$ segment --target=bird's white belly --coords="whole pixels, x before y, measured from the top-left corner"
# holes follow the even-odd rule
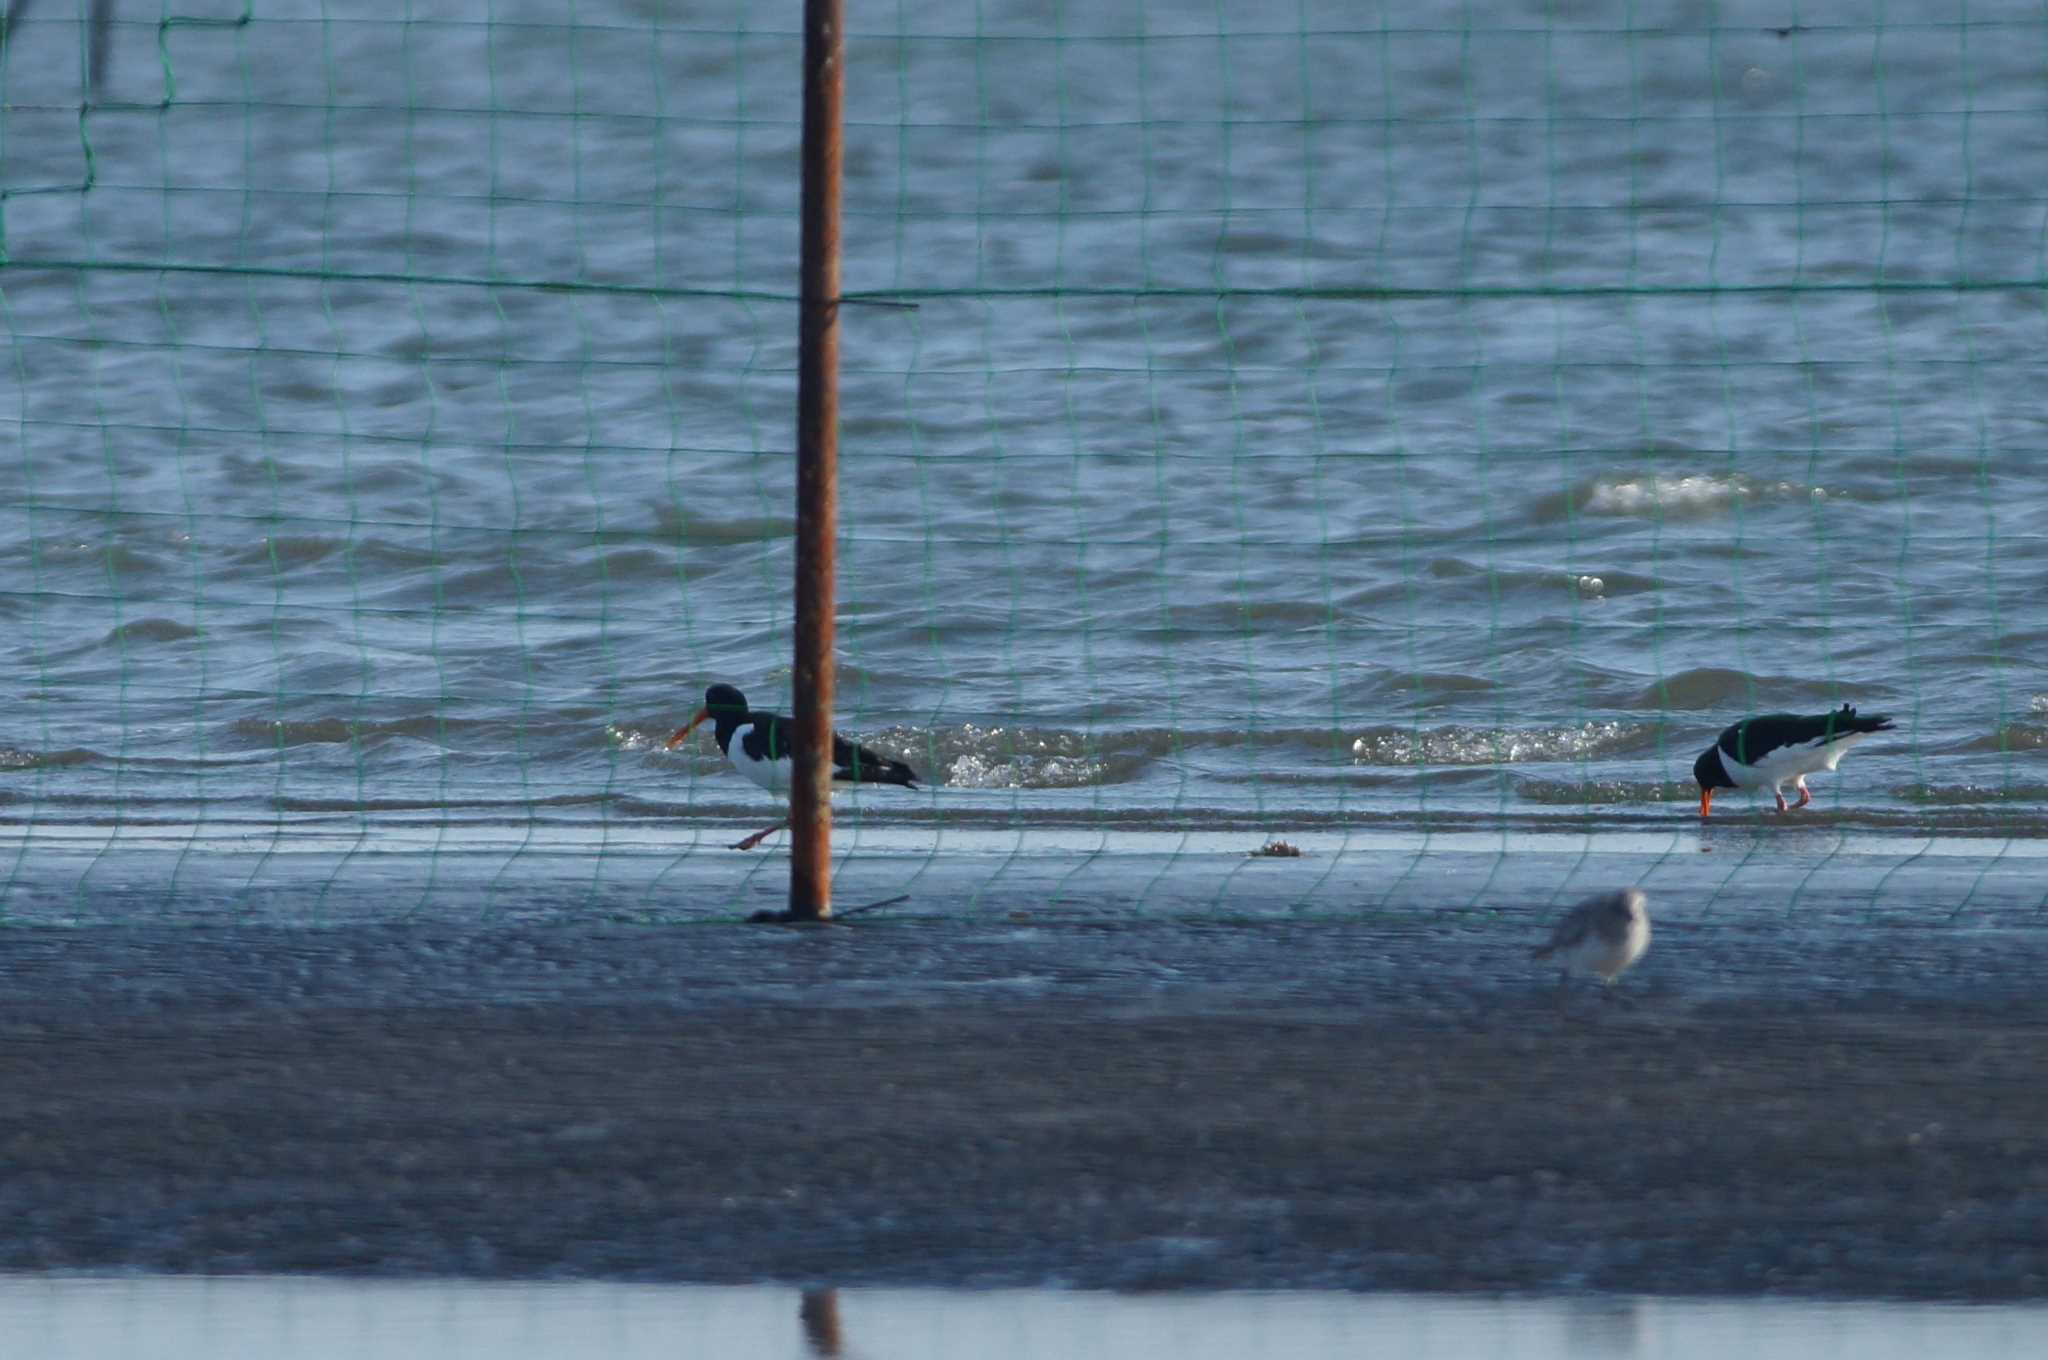
[[[755,760],[747,754],[743,740],[752,732],[752,723],[736,728],[729,743],[727,754],[735,769],[751,782],[775,795],[787,795],[792,784],[794,761],[790,759]],[[877,781],[843,781],[834,779],[829,790],[835,795],[843,790],[858,790],[864,787],[873,787]]]
[[[1620,940],[1610,940],[1595,932],[1571,948],[1566,957],[1567,966],[1575,971],[1597,975],[1610,982],[1640,958],[1647,948],[1650,936],[1650,928],[1647,919],[1633,920]]]
[[[1868,734],[1846,732],[1830,742],[1817,741],[1774,749],[1760,757],[1753,765],[1743,765],[1730,756],[1725,749],[1716,747],[1724,769],[1738,786],[1747,788],[1766,787],[1773,789],[1812,773],[1834,770],[1845,753]]]
[[[1844,754],[1855,745],[1865,739],[1868,733],[1852,733],[1840,737],[1828,746],[1823,753],[1826,757],[1824,766],[1826,770],[1833,771]]]
[[[751,782],[774,794],[787,794],[793,761],[786,759],[756,760],[747,754],[744,740],[752,734],[753,724],[747,724],[736,729],[729,743],[728,756],[737,771]]]

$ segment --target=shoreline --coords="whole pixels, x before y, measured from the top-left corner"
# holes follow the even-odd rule
[[[2023,936],[1989,950],[1945,950],[1941,973],[1907,931],[1877,929],[1822,956],[1794,938],[1798,988],[1745,930],[1664,932],[1613,1001],[1577,984],[1559,1013],[1549,973],[1528,966],[1522,929],[900,924],[855,929],[143,930],[9,932],[0,1031],[5,1268],[910,1285],[1650,1293],[2009,1301],[2048,1293],[2048,1004],[2028,989],[2048,948]],[[1750,975],[1707,986],[1731,948]]]

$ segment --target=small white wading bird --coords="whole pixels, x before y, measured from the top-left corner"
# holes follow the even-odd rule
[[[1555,956],[1561,964],[1560,993],[1573,971],[1599,975],[1609,986],[1647,951],[1651,933],[1645,892],[1633,887],[1592,895],[1571,908],[1558,923],[1547,943],[1533,951],[1538,960]]]
[[[1806,806],[1812,798],[1804,780],[1808,774],[1834,770],[1845,753],[1871,733],[1894,729],[1889,716],[1859,717],[1853,707],[1845,703],[1840,710],[1818,715],[1771,714],[1747,718],[1728,727],[1694,764],[1694,777],[1701,790],[1700,815],[1706,817],[1717,788],[1771,788],[1780,813]],[[1788,804],[1781,789],[1788,783],[1798,792],[1797,803]]]
[[[794,722],[776,713],[751,711],[743,692],[727,684],[715,684],[706,690],[704,706],[665,743],[670,750],[680,745],[699,724],[711,720],[718,748],[747,780],[775,794],[785,794],[789,788],[793,763]],[[892,784],[914,789],[917,783],[911,767],[833,734],[832,784],[835,789],[857,784]],[[788,824],[786,819],[735,844],[730,848],[748,851]]]

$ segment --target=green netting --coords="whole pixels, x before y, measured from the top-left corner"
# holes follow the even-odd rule
[[[0,962],[7,1269],[777,1281],[731,1292],[0,1277],[0,1315],[50,1355],[119,1333],[205,1351],[546,1346],[888,1354],[983,1353],[1497,1351],[1766,1353],[2019,1351],[2038,1311],[1790,1305],[1779,1296],[2004,1301],[2040,1294],[2042,856],[2048,852],[2048,495],[2042,487],[2048,12],[2027,4],[1134,0],[852,0],[848,44],[838,722],[924,784],[864,788],[837,804],[837,905],[904,901],[848,930],[756,931],[732,923],[785,900],[786,851],[728,848],[780,814],[700,730],[669,747],[715,681],[779,708],[790,686],[800,62],[797,6],[529,0],[10,0],[0,47],[0,659]],[[1744,716],[1847,705],[1895,720],[1781,816],[1766,791],[1724,791],[1703,820],[1693,761]],[[1649,892],[1657,942],[1603,1003],[1529,956],[1567,903],[1633,882]],[[943,1295],[875,1286],[1046,1284],[1060,1293]]]
[[[2048,206],[2036,181],[2048,23],[2017,3],[1937,15],[1872,6],[1377,7],[1302,4],[853,5],[848,53],[841,725],[918,767],[928,791],[873,790],[841,806],[842,901],[898,891],[975,908],[1342,914],[1556,902],[1613,880],[1803,911],[2035,911],[2048,723],[2034,602],[2044,558],[2037,389]],[[17,702],[6,734],[9,913],[108,920],[167,914],[725,917],[779,897],[783,859],[723,848],[775,812],[708,744],[664,748],[713,680],[787,703],[799,51],[795,16],[732,5],[325,5],[13,6],[0,71],[0,303],[8,347],[1,576]],[[1819,805],[1788,821],[1739,796],[1701,828],[1691,758],[1747,712],[1890,711],[1900,728],[1815,784]]]

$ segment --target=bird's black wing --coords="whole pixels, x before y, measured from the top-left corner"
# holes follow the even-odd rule
[[[749,711],[742,723],[749,725],[740,741],[745,754],[755,761],[764,761],[788,758],[793,748],[794,723],[791,719],[783,715],[759,711]]]
[[[864,746],[859,745],[835,733],[833,747],[834,779],[845,782],[894,784],[910,788],[917,787],[915,774],[907,764],[882,755]]]
[[[908,765],[850,741],[836,733],[833,737],[833,779],[838,782],[892,784],[912,788],[917,787],[915,774]],[[790,757],[797,749],[795,721],[784,715],[751,711],[747,719],[753,724],[742,739],[742,745],[747,754],[757,761]]]
[[[1859,716],[1851,705],[1844,704],[1840,710],[1817,715],[1771,714],[1758,716],[1732,725],[1722,733],[1718,743],[1721,749],[1742,763],[1752,764],[1772,751],[1786,747],[1828,742],[1850,735],[1890,730],[1895,726],[1887,715]]]

